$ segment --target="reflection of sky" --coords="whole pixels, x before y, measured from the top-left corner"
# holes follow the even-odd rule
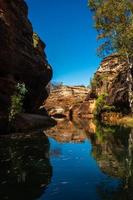
[[[104,186],[108,188],[113,188],[117,187],[118,183],[119,183],[117,179],[110,178],[110,177],[102,173],[96,162],[91,155],[92,148],[91,143],[87,140],[83,143],[78,144],[70,143],[61,144],[52,139],[50,139],[51,147],[51,151],[52,151],[56,149],[60,149],[61,153],[62,154],[58,157],[54,156],[51,157],[51,163],[53,167],[53,175],[52,180],[45,193],[39,200],[73,200],[74,198],[77,200],[99,200],[100,198],[98,193],[97,192],[98,186],[99,188],[101,184]]]
[[[29,17],[33,25],[34,29],[41,37],[46,44],[46,52],[50,63],[53,67],[54,71],[54,81],[64,82],[66,84],[84,84],[88,85],[90,78],[95,71],[99,64],[100,59],[96,56],[97,40],[96,41],[97,34],[93,26],[93,22],[91,13],[87,5],[88,0],[25,0],[28,4],[29,8]]]

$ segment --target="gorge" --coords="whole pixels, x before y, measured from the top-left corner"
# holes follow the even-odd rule
[[[70,86],[60,85],[52,89],[51,93],[49,97],[44,104],[49,112],[50,115],[52,116],[60,114],[65,117],[69,118],[69,115],[73,115],[73,117],[81,117],[93,118],[97,115],[104,120],[111,121],[115,123],[124,116],[128,115],[130,116],[131,111],[128,93],[128,88],[129,88],[127,80],[128,74],[128,66],[127,61],[123,62],[118,55],[114,54],[107,57],[103,59],[95,74],[90,83],[90,87],[87,88],[82,86]],[[131,118],[133,117],[128,117]],[[132,120],[131,121],[133,124]]]
[[[34,21],[31,16],[29,21],[28,6],[40,1],[25,0],[0,0],[0,105],[0,200],[7,200],[84,200],[132,200],[133,190],[133,120],[129,98],[129,83],[127,80],[129,74],[129,70],[127,60],[122,60],[118,54],[111,54],[103,59],[89,82],[89,74],[87,76],[88,87],[81,84],[68,84],[60,82],[55,83],[52,78],[56,66],[48,64],[52,57],[46,56],[46,45],[34,31],[30,21]],[[69,47],[69,39],[61,32],[58,44],[54,43],[54,35],[59,28],[56,20],[63,21],[64,26],[67,26],[64,19],[74,17],[73,6],[70,11],[68,6],[82,2],[77,0],[52,1],[48,10],[49,0],[41,1],[42,10],[37,10],[37,7],[34,8],[37,14],[41,13],[52,16],[55,14],[55,18],[52,18],[52,35],[48,32],[51,42],[46,43],[48,46],[52,44],[51,53],[54,47],[62,60],[62,53],[66,46],[58,52],[62,37],[68,42],[69,50],[65,56],[64,63],[68,62],[72,50],[74,42]],[[78,62],[84,58],[82,52],[85,47],[80,48],[80,38],[77,39],[75,47],[75,67],[71,65],[71,72],[75,69],[75,75],[71,77],[78,80],[76,73],[78,70]],[[74,26],[70,18],[70,27],[68,31],[71,36]],[[84,2],[76,8],[80,18],[79,10],[83,9]],[[61,65],[59,72],[63,74],[63,69],[66,65]],[[50,26],[51,20],[48,16],[48,25]],[[65,15],[63,8],[67,9],[67,15]],[[57,10],[53,9],[56,1]],[[81,22],[76,19],[78,27]],[[89,53],[88,60],[93,59]],[[69,72],[64,71],[66,78]],[[78,47],[80,55],[76,54]],[[36,20],[39,26],[41,26],[37,18]],[[58,60],[57,53],[54,59]],[[79,75],[84,79],[83,73]],[[92,36],[89,38],[94,42]],[[43,7],[43,2],[46,7]]]

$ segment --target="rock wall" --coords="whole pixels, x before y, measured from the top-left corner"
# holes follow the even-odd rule
[[[95,109],[96,99],[89,99],[87,102],[86,100],[82,103],[81,104],[81,105],[76,107],[75,105],[74,114],[75,116],[75,113],[78,113],[78,116],[82,118],[90,118],[90,119],[94,118],[94,117],[93,113]]]
[[[74,112],[74,108],[75,109],[81,105],[86,97],[86,96],[88,93],[89,89],[85,87],[79,86],[66,86],[62,85],[64,86],[60,86],[52,90],[50,95],[46,101],[44,105],[47,110],[48,111],[50,115],[54,115],[63,116],[69,117],[71,111]],[[78,114],[77,112],[76,114]]]
[[[52,76],[52,70],[47,60],[44,52],[45,44],[41,40],[37,34],[33,33],[32,25],[28,19],[28,8],[24,0],[0,0],[0,113],[4,114],[8,112],[10,104],[10,98],[14,91],[15,86],[18,82],[21,83],[25,83],[28,92],[25,99],[24,107],[27,112],[36,112],[39,107],[46,98],[47,98],[48,94],[46,87]]]
[[[91,90],[88,95],[86,99],[87,102],[92,101],[92,99],[97,99],[97,97],[103,94],[107,94],[107,104],[115,106],[118,111],[126,112],[130,112],[129,99],[128,91],[129,87],[127,79],[128,69],[127,63],[121,61],[119,56],[117,55],[112,55],[107,57],[101,62],[100,66],[94,75],[94,76],[91,82]]]

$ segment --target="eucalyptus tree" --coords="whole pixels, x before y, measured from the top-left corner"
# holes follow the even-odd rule
[[[94,15],[95,27],[97,29],[98,33],[98,39],[101,39],[102,42],[98,49],[98,53],[103,55],[107,55],[111,53],[117,53],[121,58],[122,59],[126,60],[127,64],[128,64],[127,81],[129,86],[128,90],[129,98],[129,102],[132,113],[133,113],[133,1],[131,0],[89,0],[88,4]]]

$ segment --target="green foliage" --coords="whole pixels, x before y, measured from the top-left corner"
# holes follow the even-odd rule
[[[106,140],[107,140],[109,135],[114,135],[116,131],[116,127],[114,126],[104,124],[97,120],[95,120],[96,130],[96,137],[97,139],[101,144],[106,142]]]
[[[98,50],[100,54],[104,55],[109,53],[116,52],[121,55],[124,56],[132,57],[133,55],[132,47],[133,45],[133,2],[130,0],[89,0],[89,6],[93,12],[94,13],[95,27],[97,29],[98,33],[98,39],[102,39],[102,44],[99,48]]]
[[[104,105],[103,109],[102,110],[107,112],[110,111],[115,111],[116,110],[115,106],[108,105]]]
[[[103,108],[106,104],[106,100],[107,94],[103,94],[99,96],[96,101],[96,107],[94,113],[95,116],[99,116]]]
[[[20,84],[19,82],[16,86],[16,90],[14,94],[14,95],[11,96],[11,104],[9,116],[9,122],[10,122],[15,119],[16,115],[22,112],[23,104],[23,102],[26,92],[27,94],[27,90],[24,83]]]
[[[94,75],[93,79],[90,81],[90,84],[92,89],[100,87],[103,80],[103,76],[100,76]]]
[[[39,39],[40,40],[37,34],[35,33],[33,33],[33,44],[34,48],[37,48],[39,43]]]
[[[107,104],[107,99],[108,95],[105,93],[103,94],[102,94],[97,98],[96,103],[96,107],[94,113],[95,117],[101,116],[99,115],[104,111],[108,112],[109,111],[114,111],[115,109],[115,107]]]

